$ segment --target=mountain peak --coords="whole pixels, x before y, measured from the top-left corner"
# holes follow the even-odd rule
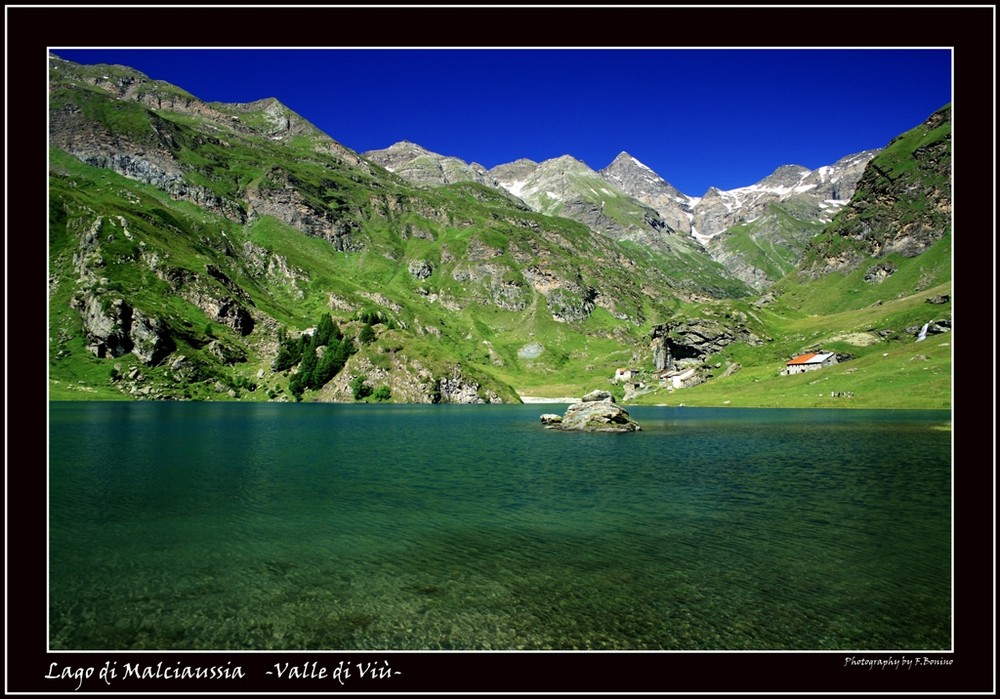
[[[582,165],[587,166],[584,162],[573,156],[568,154],[564,154],[555,158],[550,159],[544,162],[543,164],[547,163],[577,165]]]
[[[387,150],[414,150],[426,152],[431,152],[422,146],[414,142],[404,139],[389,146]]]
[[[769,175],[759,182],[756,186],[761,187],[793,187],[797,185],[813,171],[803,166],[795,164],[786,164],[778,167]]]
[[[641,203],[654,209],[672,230],[684,233],[690,233],[690,221],[689,214],[694,203],[692,199],[682,193],[665,180],[651,168],[640,161],[626,151],[621,151],[613,162],[599,172],[601,176]]]
[[[625,167],[636,167],[653,173],[653,170],[626,151],[621,151],[612,162],[605,170],[609,170],[612,166]]]
[[[469,164],[457,157],[438,154],[410,141],[404,140],[395,143],[385,149],[363,152],[363,157],[412,182],[423,185],[440,185],[471,181],[493,187],[497,186],[493,178],[482,165],[475,163]]]
[[[402,140],[392,144],[386,148],[367,151],[365,157],[377,154],[390,154],[397,156],[404,154],[408,154],[412,157],[423,154],[430,154],[430,151],[416,143],[406,140]]]

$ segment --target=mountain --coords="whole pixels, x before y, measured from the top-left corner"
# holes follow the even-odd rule
[[[385,149],[364,152],[364,157],[379,164],[410,182],[422,186],[437,186],[460,181],[476,181],[510,195],[530,210],[547,215],[558,216],[582,223],[591,230],[615,240],[640,246],[645,254],[656,254],[672,280],[671,287],[684,293],[723,296],[746,293],[745,286],[711,258],[699,244],[687,234],[671,228],[655,209],[623,191],[602,172],[595,171],[582,161],[567,155],[537,163],[527,159],[499,165],[485,172],[479,164],[468,164],[456,157],[441,155],[409,142],[399,142]]]
[[[358,377],[394,400],[425,402],[517,401],[519,392],[558,383],[587,384],[642,348],[645,325],[668,318],[689,299],[746,293],[741,285],[713,272],[705,285],[678,275],[663,255],[598,234],[578,222],[537,213],[497,189],[466,180],[429,188],[415,185],[343,146],[272,98],[245,104],[206,103],[181,89],[122,66],[84,66],[50,58],[50,376],[55,394],[108,397],[354,400]],[[320,345],[314,330],[328,315],[337,328]]]
[[[686,234],[671,227],[656,209],[640,201],[585,163],[568,154],[536,164],[523,160],[497,166],[489,171],[499,185],[525,202],[535,211],[567,218],[585,224],[588,228],[615,240],[636,244],[666,257],[674,275],[689,292],[696,293],[699,287],[713,290],[712,295],[739,293],[741,285],[733,279],[725,269],[711,260],[697,242]]]
[[[666,236],[673,232],[654,210],[639,203],[611,184],[585,163],[569,155],[544,161],[531,168],[524,160],[497,166],[489,171],[497,183],[526,202],[533,210],[550,215],[557,215],[582,222],[592,229],[617,239],[636,241],[651,247],[659,246]]]
[[[654,209],[671,229],[681,233],[690,234],[694,206],[697,200],[682,193],[647,166],[623,151],[606,167],[599,171],[601,176],[641,203]]]
[[[951,105],[937,111],[922,124],[892,140],[868,165],[858,181],[854,195],[849,204],[823,233],[811,241],[805,254],[806,268],[813,275],[855,269],[868,258],[884,258],[894,255],[910,258],[921,254],[951,232]]]
[[[846,156],[835,163],[812,171],[799,165],[783,165],[759,182],[745,187],[724,191],[712,188],[694,204],[692,226],[696,237],[703,240],[711,239],[735,225],[751,222],[768,211],[773,204],[785,205],[818,222],[828,223],[850,198],[857,183],[868,162],[879,151],[871,150]]]
[[[692,206],[692,234],[704,243],[712,257],[724,265],[732,274],[761,292],[798,266],[807,242],[820,231],[847,202],[867,163],[879,151],[870,150],[842,158],[833,164],[812,170],[796,165],[781,166],[761,181],[750,186],[724,191],[712,188]]]
[[[639,376],[627,395],[636,400],[673,401],[678,378],[664,385],[652,371],[683,371],[686,404],[826,405],[806,377],[778,377],[787,357],[820,347],[843,358],[820,379],[836,381],[836,396],[852,394],[852,405],[884,406],[892,395],[910,406],[938,407],[949,400],[947,340],[912,345],[916,336],[950,331],[950,228],[935,227],[951,204],[946,175],[951,159],[943,122],[905,134],[865,167],[850,205],[828,224],[813,220],[827,199],[845,191],[830,174],[782,167],[752,194],[710,193],[698,200],[679,197],[625,153],[600,174],[569,155],[541,163],[520,160],[485,171],[405,143],[365,156],[350,150],[273,98],[242,104],[211,103],[124,66],[81,66],[52,56],[49,77],[49,389],[51,398],[461,402],[518,402],[522,396],[579,396],[619,375]],[[691,235],[666,223],[670,202],[697,223],[698,207],[713,196],[740,200],[758,219],[737,221],[710,238],[708,248],[771,216],[793,228],[807,222],[818,231],[803,250],[803,262],[773,283],[781,268],[769,272],[767,293],[756,298]]]
[[[362,154],[364,158],[379,165],[413,183],[432,185],[443,185],[464,182],[474,182],[485,185],[496,187],[497,183],[482,165],[476,163],[468,164],[456,157],[443,156],[429,151],[418,145],[404,140],[385,149],[368,151]]]
[[[570,218],[615,239],[633,242],[684,261],[686,266],[698,268],[704,284],[712,274],[736,279],[761,292],[797,267],[807,242],[822,229],[849,200],[866,164],[879,150],[871,150],[843,157],[835,163],[813,170],[797,165],[784,165],[756,184],[725,191],[713,187],[700,198],[684,194],[630,154],[622,152],[609,165],[598,172],[569,155],[537,163],[526,158],[485,170],[478,164],[469,165],[457,157],[439,155],[406,141],[383,150],[366,152],[365,156],[416,184],[439,185],[454,181],[475,181],[507,191],[538,212]]]

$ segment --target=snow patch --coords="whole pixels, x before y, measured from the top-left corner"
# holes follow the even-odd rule
[[[696,228],[692,225],[691,232],[691,236],[704,246],[715,236],[713,235],[705,235],[698,232]]]
[[[524,192],[524,188],[526,184],[526,180],[518,180],[506,185],[506,189],[512,194],[517,197],[521,198]]]
[[[637,166],[641,168],[655,173],[653,170],[632,156],[629,156],[633,163]]]

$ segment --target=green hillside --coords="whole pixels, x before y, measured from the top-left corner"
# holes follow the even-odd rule
[[[802,268],[815,276],[837,269],[853,269],[869,258],[879,258],[895,253],[908,257],[919,256],[950,231],[952,207],[951,182],[951,106],[947,105],[927,118],[926,122],[897,137],[869,163],[848,205],[823,233],[810,242],[803,256]]]
[[[715,375],[704,384],[673,391],[649,381],[656,389],[637,398],[635,402],[693,406],[836,407],[923,408],[944,409],[951,408],[952,332],[931,335],[917,343],[917,331],[927,322],[951,320],[950,233],[919,258],[897,258],[898,271],[879,285],[865,281],[863,269],[849,274],[833,273],[814,281],[791,274],[772,289],[773,302],[761,308],[746,304],[742,310],[756,318],[771,341],[760,348],[734,344],[705,360]],[[792,376],[781,375],[785,362],[796,355],[819,350],[837,353],[842,360],[834,366]],[[742,367],[727,377],[720,376],[733,363]]]
[[[893,273],[877,284],[865,280],[867,268],[810,276],[793,274],[775,286],[771,303],[757,303],[716,261],[686,245],[653,247],[604,235],[575,220],[529,212],[499,191],[470,182],[431,188],[414,186],[345,148],[273,99],[237,105],[206,104],[183,90],[122,67],[78,65],[52,58],[50,82],[50,319],[49,394],[51,399],[148,399],[445,402],[517,402],[521,396],[573,396],[606,386],[618,366],[653,367],[652,328],[684,317],[746,318],[747,332],[769,340],[757,346],[736,342],[705,361],[702,384],[672,392],[663,389],[640,397],[638,401],[762,405],[803,402],[799,393],[778,394],[771,381],[789,355],[818,344],[856,356],[832,370],[844,373],[859,405],[947,403],[946,390],[877,392],[878,379],[907,373],[874,357],[906,355],[909,325],[950,317],[950,304],[924,307],[924,296],[950,293],[950,233],[916,258],[903,250],[877,261],[894,265]],[[936,335],[920,345],[922,375],[948,374],[948,355]],[[844,333],[879,334],[879,344],[856,346]],[[724,378],[716,376],[726,362],[739,362],[743,369]],[[787,387],[803,377],[779,377]]]
[[[783,276],[757,304],[741,304],[744,311],[758,321],[762,333],[771,339],[761,347],[732,344],[725,351],[705,359],[715,375],[707,382],[674,392],[657,386],[637,401],[692,405],[949,408],[951,404],[952,335],[951,330],[951,277],[950,106],[931,115],[927,121],[895,139],[869,163],[850,203],[832,223],[808,241],[800,268]],[[821,349],[841,356],[838,365],[799,375],[779,375],[792,356]],[[917,343],[918,331],[928,323],[933,333]],[[753,236],[751,227],[737,232],[745,241]],[[739,370],[722,377],[728,367],[739,364]]]
[[[481,400],[517,400],[516,387],[569,381],[579,388],[604,375],[616,356],[631,353],[645,326],[669,316],[683,300],[673,292],[677,276],[666,257],[643,249],[631,249],[568,220],[524,211],[496,190],[469,183],[428,190],[415,188],[341,147],[271,100],[247,105],[205,105],[183,92],[123,69],[87,68],[54,60],[50,206],[51,316],[51,397],[243,399],[290,399],[289,382],[296,371],[272,371],[282,337],[297,337],[328,312],[355,344],[342,378],[299,396],[304,399],[352,399],[348,381],[362,375],[389,388],[393,400],[437,400],[442,379],[471,387]],[[148,347],[141,350],[128,331],[139,317]],[[375,340],[356,340],[367,324]]]
[[[809,240],[824,230],[824,224],[816,220],[816,212],[811,210],[800,212],[794,200],[783,203],[770,204],[764,214],[753,221],[735,225],[713,239],[711,245],[716,254],[739,259],[739,264],[760,270],[768,282],[775,282],[796,269],[803,251]]]

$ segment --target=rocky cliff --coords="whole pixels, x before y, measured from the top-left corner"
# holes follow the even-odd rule
[[[654,209],[670,229],[685,234],[691,233],[694,204],[698,201],[682,193],[647,166],[626,152],[622,152],[606,167],[600,170],[601,176],[641,203]]]
[[[921,125],[897,137],[876,157],[869,162],[857,183],[853,198],[822,235],[811,241],[808,247],[805,270],[813,276],[854,269],[868,257],[882,257],[892,254],[912,257],[920,254],[951,231],[951,109],[949,105],[934,113]]]
[[[654,367],[657,371],[673,371],[694,370],[691,379],[698,379],[707,372],[706,362],[710,356],[720,352],[736,341],[751,346],[760,346],[771,339],[757,334],[752,328],[751,320],[742,310],[722,317],[703,317],[685,318],[654,326],[649,333]]]

